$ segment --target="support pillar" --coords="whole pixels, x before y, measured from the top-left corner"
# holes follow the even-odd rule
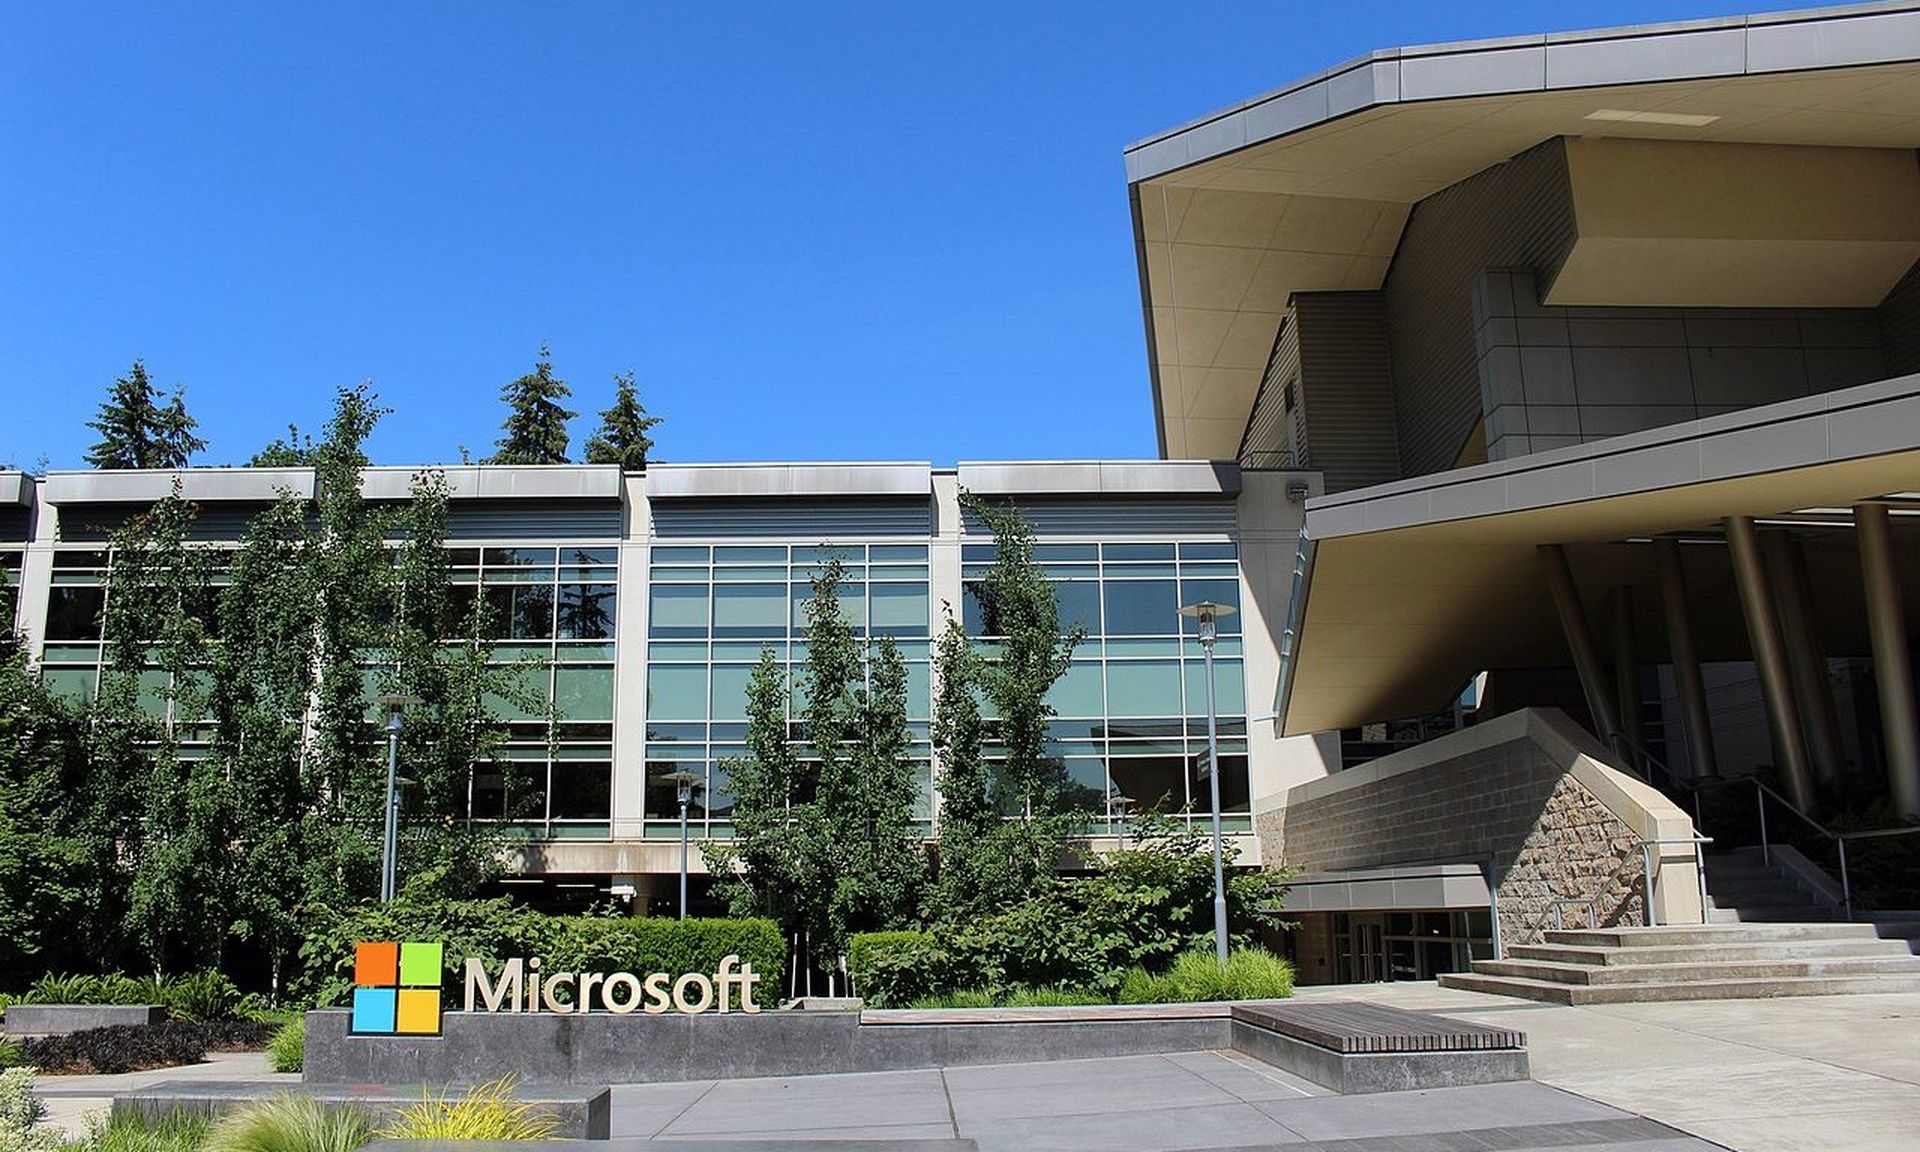
[[[1597,735],[1617,755],[1623,755],[1614,700],[1562,545],[1541,545],[1539,549],[1545,574]]]
[[[1621,731],[1625,738],[1623,754],[1629,763],[1645,774],[1649,771],[1641,751],[1644,735],[1640,681],[1640,667],[1636,640],[1632,588],[1628,584],[1611,587],[1608,597],[1612,651],[1615,675],[1614,684]]]
[[[1795,699],[1776,603],[1762,560],[1757,530],[1752,517],[1736,516],[1725,519],[1725,531],[1753,657],[1766,706],[1781,779],[1787,797],[1804,813],[1813,813],[1815,797],[1805,751],[1805,741]]]
[[[1689,764],[1695,780],[1714,777],[1718,774],[1709,709],[1691,624],[1690,608],[1679,542],[1672,539],[1656,539],[1654,544],[1673,674],[1681,708]]]
[[[1904,611],[1893,555],[1889,513],[1884,505],[1862,504],[1854,509],[1886,754],[1890,789],[1897,812],[1910,818],[1920,818],[1920,728],[1916,722],[1914,687]]]
[[[1846,759],[1825,660],[1818,643],[1812,603],[1810,580],[1799,543],[1782,530],[1760,533],[1763,552],[1775,594],[1790,672],[1802,719],[1812,769],[1820,783],[1831,785],[1837,782]]]

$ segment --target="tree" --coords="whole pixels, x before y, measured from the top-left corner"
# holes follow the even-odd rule
[[[316,449],[311,436],[302,434],[296,425],[289,424],[286,438],[275,438],[247,461],[247,467],[304,467],[313,465]]]
[[[736,915],[770,915],[790,933],[804,934],[809,954],[824,958],[840,954],[851,932],[906,926],[917,916],[925,875],[925,860],[911,814],[917,789],[907,724],[907,676],[904,662],[890,639],[883,639],[869,655],[843,614],[838,598],[846,567],[836,557],[812,580],[812,598],[806,608],[807,654],[803,682],[805,697],[795,710],[806,737],[802,748],[792,743],[785,671],[771,649],[764,651],[748,687],[748,756],[727,765],[734,798],[734,842],[702,846],[721,893]]]
[[[533,371],[504,385],[501,394],[509,409],[503,428],[504,435],[496,442],[497,452],[486,462],[497,464],[563,464],[568,462],[569,434],[566,424],[578,414],[563,407],[561,401],[571,396],[570,387],[553,375],[548,346],[542,343]]]
[[[601,413],[601,426],[585,444],[585,462],[593,464],[619,464],[624,471],[644,471],[653,442],[648,431],[662,421],[660,417],[648,415],[638,400],[634,374],[630,371],[616,376],[616,395],[613,405]]]
[[[206,443],[193,433],[198,424],[185,410],[183,391],[175,391],[164,407],[141,360],[136,359],[128,376],[116,379],[95,420],[87,424],[102,436],[86,455],[87,463],[98,469],[173,469],[186,467],[194,454],[205,449]]]
[[[951,916],[1005,907],[1051,885],[1069,835],[1084,819],[1069,791],[1063,763],[1047,751],[1048,725],[1055,713],[1045,697],[1066,670],[1084,629],[1061,630],[1053,583],[1034,562],[1032,530],[1015,507],[990,505],[963,491],[962,506],[985,523],[997,539],[995,564],[968,591],[980,605],[984,635],[994,638],[991,650],[975,649],[951,616],[937,648],[933,735],[941,785],[941,831],[937,895],[940,915]],[[1005,750],[1004,760],[989,761],[982,750],[989,735]],[[992,705],[993,721],[983,721],[981,703]]]

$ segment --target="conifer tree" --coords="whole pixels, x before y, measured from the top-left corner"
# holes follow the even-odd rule
[[[486,461],[495,464],[567,464],[570,438],[567,423],[578,414],[561,406],[561,402],[572,395],[570,388],[552,373],[549,348],[543,342],[533,371],[504,385],[501,394],[509,409],[503,428],[504,435],[496,442],[497,452]]]
[[[613,405],[601,413],[601,426],[587,442],[585,448],[586,462],[593,464],[619,464],[625,472],[644,470],[653,442],[647,432],[662,421],[660,417],[648,415],[638,400],[634,374],[630,371],[616,376],[616,395]]]
[[[177,390],[163,406],[142,360],[136,359],[128,375],[117,379],[101,405],[97,419],[87,425],[100,433],[102,438],[86,453],[87,463],[101,469],[186,467],[194,453],[204,450],[207,443],[194,434],[198,423],[185,409],[183,392]]]

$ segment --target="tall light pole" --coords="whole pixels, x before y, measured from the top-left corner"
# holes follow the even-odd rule
[[[380,698],[387,711],[388,763],[385,799],[381,895],[382,903],[391,902],[395,896],[398,845],[397,760],[399,739],[403,726],[402,714],[406,707],[420,702],[417,698],[402,694],[390,694]]]
[[[1228,958],[1228,939],[1223,867],[1223,845],[1222,836],[1214,665],[1213,661],[1218,619],[1235,613],[1236,607],[1207,601],[1179,608],[1180,615],[1196,619],[1199,640],[1204,652],[1207,705],[1208,758],[1212,832],[1214,898],[1214,930],[1217,959],[1224,966]]]
[[[689,806],[694,790],[704,784],[704,776],[684,769],[663,775],[661,779],[676,785],[680,823],[680,852],[678,917],[684,920],[687,914],[689,857],[688,822]]]

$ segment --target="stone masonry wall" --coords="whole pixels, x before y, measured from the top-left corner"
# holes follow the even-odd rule
[[[1536,942],[1553,923],[1552,900],[1597,897],[1600,925],[1644,924],[1640,853],[1634,833],[1532,741],[1516,740],[1316,798],[1294,801],[1280,811],[1279,835],[1263,842],[1263,859],[1313,872],[1448,861],[1494,860],[1502,939],[1508,944]],[[1587,909],[1569,906],[1562,914],[1567,928],[1586,926]]]

